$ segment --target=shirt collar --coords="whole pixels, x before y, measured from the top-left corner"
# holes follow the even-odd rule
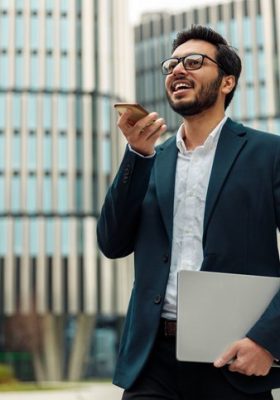
[[[217,143],[218,140],[222,129],[228,117],[224,115],[224,117],[218,124],[210,133],[204,143],[201,147],[203,147],[207,149],[211,148],[214,143]],[[185,154],[186,154],[191,151],[187,149],[184,142],[183,138],[184,132],[184,125],[182,124],[179,128],[176,135],[176,144],[178,149],[180,153]]]

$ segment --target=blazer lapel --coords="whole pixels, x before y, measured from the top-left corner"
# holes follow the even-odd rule
[[[170,241],[172,240],[173,220],[174,191],[175,185],[175,177],[177,157],[178,150],[176,144],[176,136],[174,136],[169,142],[164,144],[158,148],[157,153],[157,157],[155,163],[155,182],[158,201],[164,224]]]
[[[247,143],[246,132],[244,126],[238,124],[229,119],[228,119],[223,128],[218,142],[211,173],[209,183],[205,206],[204,225],[203,245],[207,229],[216,204],[224,183],[230,172],[231,168],[245,144]]]

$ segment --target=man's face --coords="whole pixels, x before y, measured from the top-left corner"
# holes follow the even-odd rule
[[[224,103],[224,99],[220,94],[220,89],[222,77],[219,73],[218,65],[205,57],[201,68],[196,70],[186,70],[182,63],[178,64],[170,75],[167,74],[165,84],[167,97],[170,104],[174,111],[184,117],[198,114],[214,106],[219,102]],[[205,54],[215,60],[216,58],[216,50],[215,46],[207,42],[200,40],[189,40],[176,48],[172,56],[177,57],[182,57],[194,53]]]

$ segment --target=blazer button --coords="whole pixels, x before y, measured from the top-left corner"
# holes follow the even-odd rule
[[[161,302],[161,295],[157,295],[154,299],[154,303],[156,304],[160,304]]]
[[[163,262],[166,263],[168,262],[169,258],[169,257],[166,253],[163,257]]]

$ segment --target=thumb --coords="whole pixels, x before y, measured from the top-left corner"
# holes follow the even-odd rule
[[[235,357],[237,353],[237,346],[238,345],[234,344],[231,346],[214,361],[214,366],[218,368],[225,366],[225,365],[230,363]]]

